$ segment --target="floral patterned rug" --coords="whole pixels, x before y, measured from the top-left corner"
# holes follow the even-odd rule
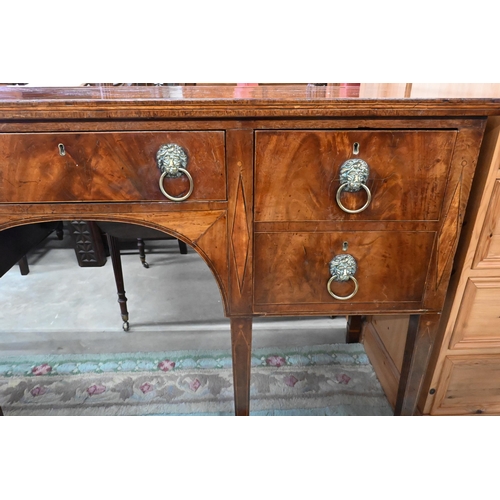
[[[178,351],[165,352],[89,355],[58,355],[0,358],[0,405],[5,415],[83,415],[232,415],[234,411],[231,356],[229,351]],[[255,349],[252,356],[251,397],[251,415],[393,415],[392,411],[361,344],[336,344],[311,347],[283,349]]]

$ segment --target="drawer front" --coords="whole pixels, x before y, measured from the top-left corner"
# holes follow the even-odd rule
[[[457,134],[455,131],[256,131],[256,140],[255,221],[298,221],[321,220],[438,220]],[[349,159],[360,159],[368,163],[369,173],[366,185],[371,194],[371,201],[365,210],[356,214],[345,213],[335,201],[340,185],[340,166]],[[348,210],[356,210],[364,206],[368,198],[368,193],[364,188],[357,192],[349,193],[345,188],[340,191],[340,201]],[[358,154],[352,152],[357,148]]]
[[[156,153],[162,145],[170,143],[178,144],[187,152],[188,161],[186,169],[193,177],[193,192],[186,202],[197,201],[226,200],[225,143],[224,131],[204,132],[135,132],[117,133],[99,132],[72,134],[59,133],[41,134],[0,134],[0,202],[26,203],[31,202],[110,201],[169,201],[160,191],[159,182],[161,174],[156,161]],[[177,178],[165,178],[163,185],[166,193],[178,198],[189,190],[189,179],[183,174]]]
[[[347,309],[354,304],[362,304],[363,310],[398,309],[398,304],[412,304],[413,308],[418,308],[422,299],[429,261],[435,235],[433,232],[414,232],[365,231],[352,233],[339,232],[323,233],[256,233],[254,246],[255,272],[254,300],[256,305],[284,305],[289,304],[302,305],[321,304],[331,306],[333,310]],[[326,289],[330,276],[329,263],[337,254],[351,254],[357,262],[357,270],[354,275],[359,285],[358,291],[354,297],[346,301],[334,299]],[[344,297],[354,290],[354,281],[332,282],[331,289],[336,295]]]
[[[500,347],[500,277],[471,277],[467,282],[450,343],[450,349],[491,347],[496,348]]]
[[[444,362],[443,369],[432,409],[430,415],[473,414],[500,414],[500,392],[499,388],[500,372],[500,355],[461,355],[447,357]]]

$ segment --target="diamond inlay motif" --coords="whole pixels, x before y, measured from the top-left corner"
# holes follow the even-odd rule
[[[241,292],[243,285],[249,247],[250,237],[246,214],[246,204],[241,175],[238,184],[236,200],[234,214],[231,241],[239,287]]]

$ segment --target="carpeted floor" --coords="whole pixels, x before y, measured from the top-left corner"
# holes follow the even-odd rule
[[[234,411],[229,321],[223,315],[221,298],[211,271],[194,251],[181,256],[176,240],[147,241],[148,270],[140,265],[135,244],[123,247],[122,258],[131,322],[130,332],[122,331],[114,280],[110,263],[101,268],[81,268],[77,266],[70,237],[59,241],[54,235],[28,255],[30,274],[22,277],[16,266],[0,279],[0,403],[6,415],[231,415]],[[345,318],[256,318],[253,325],[253,362],[251,386],[251,414],[256,415],[387,415],[392,413],[361,345],[345,345]]]
[[[47,355],[0,358],[0,405],[6,415],[232,415],[234,410],[231,359],[229,351],[176,351],[164,352],[93,355]],[[335,344],[286,349],[270,348],[255,349],[252,358],[251,398],[251,415],[392,415],[392,411],[361,344]]]

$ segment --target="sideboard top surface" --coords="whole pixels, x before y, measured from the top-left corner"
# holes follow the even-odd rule
[[[50,119],[165,118],[199,118],[326,117],[341,116],[402,117],[450,116],[461,117],[500,115],[500,96],[477,92],[474,98],[460,93],[420,97],[404,97],[389,91],[371,92],[369,97],[363,97],[358,88],[344,88],[336,86],[320,87],[301,85],[243,87],[226,85],[222,86],[132,86],[46,87],[0,87],[0,120]]]

